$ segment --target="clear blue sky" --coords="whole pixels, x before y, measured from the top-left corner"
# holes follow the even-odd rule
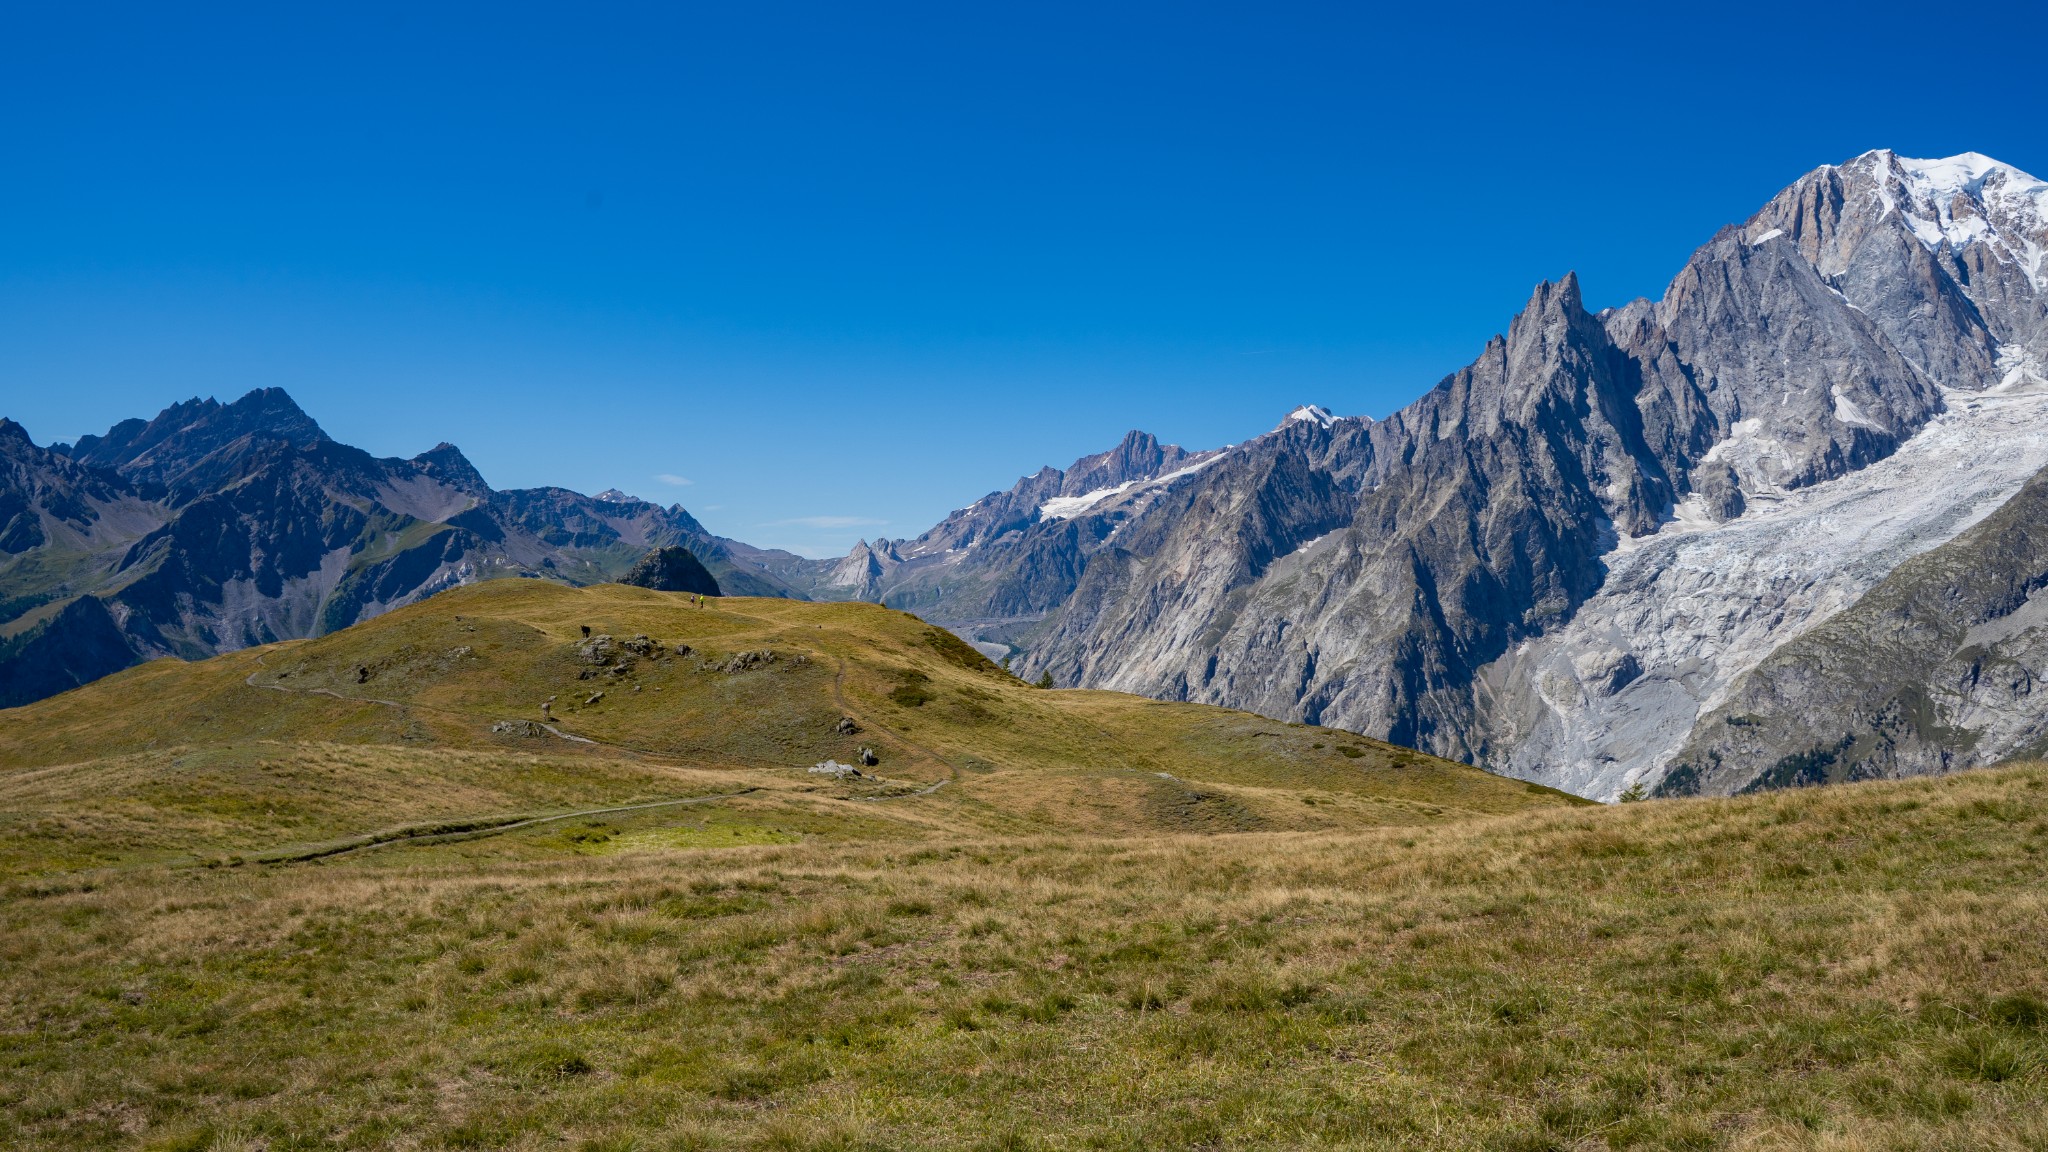
[[[2048,177],[2039,52],[2048,35],[2041,5],[1976,5],[1951,20],[1923,4],[1890,12],[1867,5],[1143,5],[1078,4],[249,5],[12,4],[0,18],[0,406],[46,444],[187,398],[282,385],[338,438],[392,456],[457,442],[496,486],[613,487],[689,507],[719,533],[823,555],[861,536],[905,536],[1044,463],[1062,465],[1138,426],[1196,448],[1268,429],[1298,401],[1383,416],[1471,358],[1542,280],[1577,268],[1594,307],[1658,292],[1692,249],[1808,169],[1884,145],[1918,156],[1979,150]]]

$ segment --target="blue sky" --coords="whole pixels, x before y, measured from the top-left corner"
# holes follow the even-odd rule
[[[1470,359],[1541,281],[1576,268],[1595,307],[1658,292],[1691,250],[1808,169],[1884,145],[1915,156],[1977,150],[2048,176],[2038,70],[2022,62],[2048,35],[2039,5],[1975,5],[1963,27],[1929,25],[1931,9],[1816,5],[1614,6],[1298,5],[1233,5],[686,5],[11,6],[0,22],[0,406],[46,444],[187,398],[282,385],[338,438],[392,456],[455,441],[499,488],[550,483],[682,502],[719,533],[814,554],[838,553],[858,536],[907,536],[1023,473],[1106,447],[1131,426],[1198,448],[1256,435],[1301,401],[1380,417]]]

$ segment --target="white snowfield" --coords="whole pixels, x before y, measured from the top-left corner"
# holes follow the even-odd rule
[[[1912,233],[1931,249],[1945,242],[1957,250],[1974,241],[1983,242],[2003,256],[2019,263],[2037,288],[2048,289],[2048,268],[2044,268],[2044,232],[2048,232],[2048,183],[1979,153],[1965,153],[1945,158],[1928,160],[1895,157],[1897,166],[1904,175],[1905,203],[1898,205]]]
[[[2048,466],[2048,382],[2033,372],[2014,372],[1989,392],[1947,392],[1948,408],[1886,459],[1837,480],[1795,491],[1754,493],[1743,516],[1720,524],[1688,505],[1652,537],[1621,540],[1608,557],[1608,579],[1565,628],[1525,643],[1487,668],[1485,676],[1498,718],[1495,769],[1608,801],[1634,782],[1656,783],[1698,719],[1721,703],[1734,681],[1787,641],[1857,600],[1905,559],[1946,542],[1999,507],[2030,477]]]
[[[1078,495],[1053,497],[1041,504],[1038,510],[1041,521],[1063,520],[1090,513],[1106,502],[1159,490],[1220,460],[1237,445],[1227,445],[1199,456],[1194,462],[1172,472],[1148,479],[1136,479]],[[1341,419],[1317,404],[1302,404],[1290,411],[1276,428],[1275,433],[1297,423],[1309,423],[1324,428],[1332,427]],[[1370,423],[1369,417],[1350,418]]]
[[[1041,521],[1069,519],[1088,512],[1104,502],[1130,494],[1144,493],[1163,488],[1184,477],[1194,474],[1223,458],[1227,449],[1217,450],[1180,469],[1148,479],[1134,479],[1109,487],[1074,496],[1053,497],[1041,504],[1038,510]]]
[[[1331,427],[1338,419],[1330,411],[1318,405],[1306,404],[1295,408],[1283,420],[1282,427],[1292,423],[1300,422],[1313,423],[1325,428]]]

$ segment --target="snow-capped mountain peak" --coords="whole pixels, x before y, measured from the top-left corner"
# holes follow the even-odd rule
[[[1869,163],[1881,214],[1897,211],[1914,236],[1930,249],[1946,244],[1956,251],[1979,241],[2023,268],[2037,289],[2048,288],[2048,183],[2012,166],[1973,151],[1936,159],[1915,159],[1884,151],[1865,154],[1850,166]]]
[[[1293,409],[1284,419],[1279,427],[1285,427],[1291,424],[1301,422],[1313,423],[1326,428],[1331,426],[1337,419],[1326,409],[1316,404],[1304,404]]]
[[[2007,194],[2037,198],[2048,193],[2048,185],[2024,172],[1979,153],[1969,152],[1938,159],[1918,159],[1895,156],[1896,163],[1905,174],[1910,187],[1917,193],[1946,206],[1956,194],[1965,192],[1976,197],[1981,197],[1994,176],[2002,178],[1999,183]]]

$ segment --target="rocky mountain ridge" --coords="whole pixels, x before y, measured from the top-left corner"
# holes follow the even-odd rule
[[[538,575],[573,583],[615,578],[650,547],[686,545],[729,592],[882,600],[946,626],[1025,674],[1344,727],[1601,798],[1633,787],[1712,791],[1963,767],[2038,748],[2043,648],[2034,552],[2000,542],[2037,510],[2034,480],[2048,465],[2048,184],[1977,154],[1921,161],[1881,151],[1814,170],[1696,250],[1659,298],[1590,313],[1573,274],[1545,285],[1473,362],[1382,422],[1301,405],[1263,436],[1197,453],[1134,430],[1111,450],[1032,474],[957,511],[916,539],[864,541],[840,560],[813,560],[710,536],[682,509],[549,489],[494,493],[453,447],[382,461],[333,442],[280,393],[184,404],[69,446],[38,449],[16,425],[0,427],[0,695],[28,699],[154,653],[202,654],[273,637],[319,634],[451,585],[494,575]],[[1884,649],[1881,681],[1835,674]],[[1894,652],[1902,635],[1930,637],[1926,659]]]
[[[1773,649],[1858,600],[1911,555],[1941,546],[2014,495],[2038,468],[2029,395],[2048,360],[2042,267],[2048,185],[1976,154],[1923,162],[1877,151],[1809,174],[1695,252],[1660,299],[1589,314],[1573,276],[1537,288],[1524,312],[1469,365],[1384,422],[1315,417],[1212,454],[1137,504],[1095,485],[1066,502],[1026,481],[1004,496],[1003,546],[958,547],[927,579],[885,555],[850,558],[871,592],[1011,653],[1023,674],[1346,727],[1599,796],[1658,783],[1696,724]],[[1837,548],[1815,544],[1814,523],[1864,515]],[[1962,453],[1968,483],[1929,483],[1941,452]],[[979,516],[988,497],[919,540]],[[1978,760],[2011,749],[1994,741],[1970,754]]]
[[[796,593],[750,560],[774,555],[714,536],[679,506],[664,508],[628,497],[601,499],[553,488],[495,492],[454,446],[444,443],[411,459],[382,459],[334,441],[281,390],[266,388],[228,404],[197,399],[174,405],[150,420],[129,420],[75,445],[37,446],[18,424],[0,420],[0,706],[27,702],[158,655],[196,658],[268,641],[324,634],[450,587],[494,577],[531,576],[579,584],[615,579],[653,547],[686,546],[731,590],[774,596]]]

